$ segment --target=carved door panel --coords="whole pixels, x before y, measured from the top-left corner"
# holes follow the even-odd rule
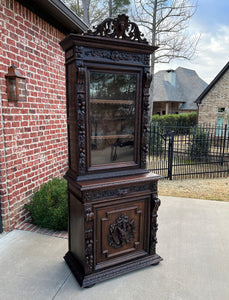
[[[96,263],[98,264],[103,262],[107,265],[118,263],[122,260],[126,260],[140,255],[146,254],[145,250],[144,237],[146,233],[146,225],[147,219],[146,213],[147,209],[146,208],[149,202],[147,199],[141,199],[139,200],[131,201],[128,203],[117,205],[112,205],[96,209],[97,228],[96,247]]]

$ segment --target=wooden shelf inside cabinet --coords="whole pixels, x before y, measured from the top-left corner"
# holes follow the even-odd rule
[[[115,100],[99,99],[92,99],[91,98],[90,103],[97,104],[125,104],[130,105],[135,103],[135,101],[133,100]]]
[[[91,136],[92,139],[110,139],[125,138],[133,138],[134,136],[135,135],[131,135],[125,134],[127,135],[123,134],[119,134],[121,135],[109,135],[95,136]]]
[[[100,116],[100,118],[99,119],[99,115],[95,115],[94,113],[93,119],[94,123],[95,121],[97,122],[101,122],[99,123],[106,121],[111,121],[111,118],[107,117],[103,117],[102,121]],[[128,117],[120,116],[112,116],[112,120],[114,121],[118,121],[120,122],[128,119],[126,118]]]

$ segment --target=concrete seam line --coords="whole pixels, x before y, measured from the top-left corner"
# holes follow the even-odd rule
[[[71,275],[71,273],[69,273],[69,274],[65,279],[64,281],[58,289],[53,298],[51,299],[54,300],[59,292],[66,282]]]

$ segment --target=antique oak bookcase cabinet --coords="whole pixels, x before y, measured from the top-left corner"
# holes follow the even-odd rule
[[[79,283],[83,287],[89,287],[101,281],[150,265],[158,264],[162,258],[155,253],[157,222],[157,211],[160,204],[157,194],[157,182],[160,177],[146,170],[148,104],[150,82],[152,77],[149,71],[149,64],[150,54],[156,49],[147,43],[136,24],[129,21],[127,15],[121,15],[114,19],[109,18],[104,21],[94,30],[81,35],[77,34],[71,34],[60,43],[66,54],[67,110],[69,158],[69,169],[65,175],[68,182],[69,224],[69,250],[64,258]]]

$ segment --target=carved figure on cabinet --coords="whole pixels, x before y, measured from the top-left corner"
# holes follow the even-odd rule
[[[126,217],[122,214],[121,216],[117,218],[115,223],[110,225],[108,239],[110,247],[111,246],[115,248],[117,248],[122,247],[124,243],[129,244],[134,237],[135,231],[135,225],[134,220],[133,218],[130,222],[127,215]]]

